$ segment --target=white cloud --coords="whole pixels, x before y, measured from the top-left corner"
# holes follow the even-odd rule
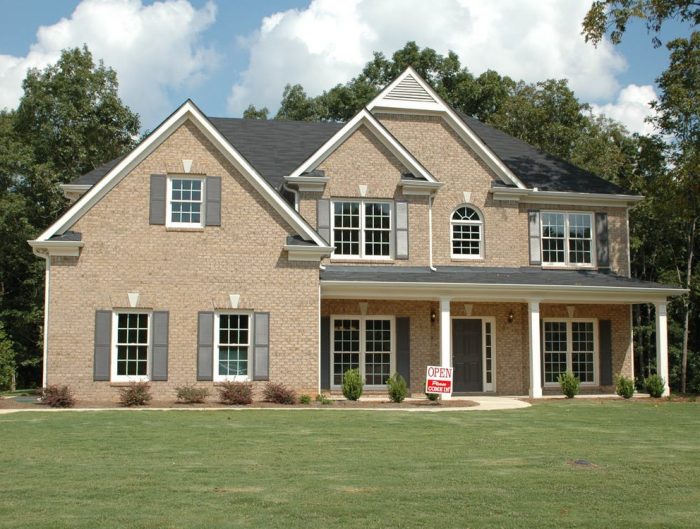
[[[650,85],[639,86],[632,83],[620,91],[615,102],[602,105],[591,104],[591,108],[594,113],[603,114],[620,122],[625,125],[628,131],[643,134],[650,134],[654,132],[654,127],[651,123],[645,122],[646,118],[652,116],[654,112],[648,103],[658,98],[654,88]]]
[[[150,126],[172,110],[173,103],[168,100],[168,89],[191,86],[201,81],[217,63],[216,53],[198,43],[199,36],[215,21],[216,9],[212,2],[197,10],[186,0],[167,0],[146,5],[140,0],[83,0],[69,18],[64,18],[53,25],[40,27],[35,42],[25,57],[0,55],[0,108],[15,108],[22,94],[21,83],[30,67],[42,68],[58,59],[62,49],[87,45],[96,61],[100,59],[117,71],[122,99],[133,109],[141,114],[143,125]]]
[[[250,61],[248,68],[232,88],[228,102],[229,111],[239,115],[249,103],[277,108],[285,83],[301,83],[312,96],[338,83],[346,82],[359,72],[375,50],[389,55],[410,40],[415,40],[420,47],[428,46],[443,54],[450,50],[455,51],[472,73],[478,74],[488,69],[530,82],[551,78],[566,78],[582,100],[608,100],[620,89],[615,76],[627,66],[623,58],[607,41],[596,48],[585,42],[580,34],[582,17],[590,6],[590,0],[501,0],[497,2],[486,0],[393,0],[313,0],[307,9],[278,12],[263,20],[258,31],[240,42],[249,49]]]

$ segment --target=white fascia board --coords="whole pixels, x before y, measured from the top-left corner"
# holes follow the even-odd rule
[[[89,190],[93,186],[86,184],[60,184],[59,187],[66,193],[83,193]]]
[[[643,200],[645,196],[639,195],[609,194],[570,192],[541,191],[532,189],[513,189],[493,188],[490,190],[494,200],[523,202],[524,203],[536,203],[570,205],[613,206],[631,206]]]
[[[363,109],[351,120],[304,162],[287,177],[287,182],[291,184],[304,173],[314,169],[350,137],[360,126],[365,125],[406,167],[430,182],[438,182],[408,150],[395,139],[390,133],[367,109]]]
[[[162,143],[171,133],[188,120],[192,121],[241,173],[268,201],[272,206],[295,230],[300,236],[312,240],[319,246],[326,247],[325,243],[321,238],[292,207],[288,205],[276,191],[262,177],[231,145],[191,101],[187,100],[150,135],[86,193],[62,216],[38,237],[36,241],[46,241],[52,236],[63,233],[70,227],[136,166]]]
[[[80,250],[84,245],[84,241],[49,241],[29,240],[28,243],[32,248],[34,254],[41,257],[52,256],[66,256],[75,257],[79,256]]]
[[[333,247],[302,246],[296,245],[285,245],[283,250],[287,251],[289,261],[320,261],[322,258],[330,256],[334,249]]]
[[[399,184],[403,191],[403,195],[410,195],[427,196],[436,193],[444,184],[440,182],[434,182],[406,180],[402,180]]]

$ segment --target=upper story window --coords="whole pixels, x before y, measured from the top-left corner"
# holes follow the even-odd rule
[[[335,248],[334,257],[340,257],[387,259],[391,258],[392,252],[392,202],[338,200],[332,202],[332,244]]]
[[[544,265],[569,266],[593,266],[593,217],[592,213],[541,212],[542,261]]]
[[[114,312],[113,317],[113,337],[112,372],[114,381],[145,381],[149,379],[150,337],[150,313],[134,312]]]
[[[480,214],[475,208],[468,206],[460,206],[453,214],[451,220],[452,257],[460,259],[476,259],[483,258],[483,220]]]
[[[168,179],[167,225],[175,227],[199,227],[204,225],[204,179],[172,177]]]

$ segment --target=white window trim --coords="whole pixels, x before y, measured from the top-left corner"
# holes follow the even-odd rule
[[[385,384],[364,384],[366,371],[365,370],[366,338],[366,320],[391,320],[390,347],[390,377],[396,372],[396,327],[395,316],[385,315],[370,315],[366,316],[354,315],[342,315],[338,314],[331,316],[331,331],[330,335],[331,345],[330,352],[331,356],[330,361],[330,373],[331,389],[338,390],[343,386],[334,384],[334,354],[335,356],[334,323],[337,320],[347,320],[354,319],[360,321],[360,347],[358,352],[359,356],[359,369],[364,388],[372,390],[383,389],[387,388]],[[341,353],[344,351],[337,351]]]
[[[470,203],[463,203],[456,207],[450,215],[449,229],[450,231],[449,235],[451,254],[451,258],[455,260],[484,260],[484,249],[485,229],[484,216],[480,209]],[[454,243],[453,226],[456,225],[480,225],[479,255],[474,255],[454,254]],[[479,217],[479,221],[462,221],[454,220],[454,215],[461,207],[467,207],[475,211]]]
[[[111,375],[110,380],[113,382],[145,382],[149,381],[151,377],[152,359],[152,311],[128,309],[112,310],[111,348]],[[146,314],[148,319],[147,323],[148,327],[147,358],[147,373],[145,376],[141,375],[117,375],[118,357],[117,351],[118,325],[118,316],[121,314]]]
[[[175,228],[201,228],[205,226],[206,200],[206,177],[183,175],[168,175],[166,187],[166,227]],[[197,180],[201,181],[201,198],[200,219],[200,223],[172,222],[172,184],[173,180]]]
[[[214,340],[213,363],[213,382],[243,382],[252,381],[253,375],[253,369],[252,356],[253,354],[254,320],[252,311],[216,311],[214,319]],[[226,315],[244,315],[248,316],[248,374],[244,376],[242,375],[219,375],[219,351],[220,343],[219,339],[220,323],[220,317]]]
[[[541,253],[540,257],[543,268],[556,268],[595,269],[597,265],[596,259],[597,255],[596,246],[596,235],[595,216],[593,212],[587,211],[576,211],[542,210],[540,213],[540,241]],[[588,215],[591,220],[591,263],[569,263],[569,216],[573,214],[584,215]],[[564,233],[564,253],[565,261],[553,263],[544,261],[544,238],[543,234],[544,230],[543,214],[563,214],[565,218]]]
[[[360,204],[360,222],[359,255],[354,255],[345,254],[339,255],[334,252],[331,256],[331,260],[384,260],[389,261],[394,259],[395,223],[394,217],[395,213],[395,201],[378,199],[337,198],[331,200],[331,217],[330,221],[331,237],[331,241],[330,246],[335,248],[335,203],[350,203],[355,202]],[[365,226],[365,207],[366,203],[379,204],[385,204],[389,205],[389,220],[390,224],[389,231],[389,256],[365,255],[365,233],[367,229]]]
[[[542,370],[544,375],[545,365],[545,341],[544,324],[548,322],[566,322],[567,344],[567,349],[566,353],[567,361],[567,365],[566,372],[573,372],[572,366],[573,344],[573,335],[572,322],[586,322],[593,323],[593,342],[594,346],[593,355],[593,382],[581,382],[581,386],[599,386],[599,360],[598,319],[592,318],[562,318],[552,317],[542,319]],[[559,382],[543,382],[543,387],[559,387]]]
[[[496,358],[497,354],[496,345],[496,318],[492,316],[453,316],[451,320],[480,320],[482,328],[482,382],[483,392],[496,392]],[[492,341],[491,345],[492,353],[492,367],[491,371],[492,377],[492,381],[489,385],[486,380],[487,367],[486,366],[486,324],[491,323],[491,333]],[[454,365],[453,359],[451,364]]]

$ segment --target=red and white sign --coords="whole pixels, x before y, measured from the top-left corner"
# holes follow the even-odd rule
[[[433,366],[428,366],[427,368],[425,393],[444,394],[451,394],[453,385],[453,368],[449,367]]]

